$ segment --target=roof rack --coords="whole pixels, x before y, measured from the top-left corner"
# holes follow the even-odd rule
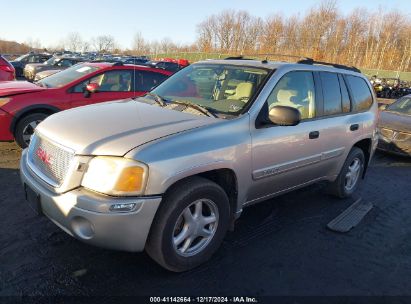
[[[260,57],[264,57],[266,58],[262,60],[262,63],[267,63],[268,61],[268,57],[270,56],[296,58],[297,58],[301,60],[311,59],[306,57],[295,55],[284,54],[270,53],[264,53],[262,54],[248,54],[245,56]],[[228,57],[224,59],[227,60],[258,60],[258,58],[246,58],[242,55],[240,55],[238,56]]]
[[[239,56],[233,56],[224,58],[224,60],[251,60],[253,59],[247,58],[243,58],[245,57],[241,55]]]
[[[353,66],[349,66],[338,64],[331,63],[319,61],[316,61],[311,58],[307,58],[302,60],[297,61],[298,64],[303,64],[316,65],[314,64],[320,65],[331,66],[339,69],[343,69],[352,71],[360,73],[362,72],[357,68]]]

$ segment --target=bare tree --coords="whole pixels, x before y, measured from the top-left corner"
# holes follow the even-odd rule
[[[96,37],[91,40],[91,44],[92,44],[96,51],[101,52],[108,52],[112,51],[115,47],[115,40],[113,36],[107,35],[101,35]]]
[[[71,51],[76,52],[80,51],[83,47],[83,40],[78,32],[72,32],[68,34],[64,44],[66,49]]]
[[[137,54],[145,54],[149,52],[149,48],[150,48],[149,44],[144,38],[141,33],[142,32],[138,32],[134,35],[133,42],[133,51]]]

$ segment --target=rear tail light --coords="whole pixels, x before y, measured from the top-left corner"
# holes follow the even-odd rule
[[[0,70],[3,70],[7,72],[13,72],[14,74],[14,68],[7,65],[0,65]]]
[[[5,72],[10,72],[14,73],[15,70],[13,66],[4,59],[5,58],[0,57],[0,70],[7,71]]]

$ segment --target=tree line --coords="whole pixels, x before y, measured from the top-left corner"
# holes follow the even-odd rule
[[[265,19],[253,16],[244,11],[229,10],[209,17],[197,26],[197,47],[204,52],[215,51],[227,53],[250,54],[273,53],[296,55],[310,57],[316,60],[352,65],[367,68],[387,69],[405,71],[411,71],[411,21],[407,16],[398,11],[386,11],[380,10],[373,12],[363,8],[355,10],[346,16],[340,13],[335,1],[324,1],[312,8],[305,15],[285,17],[279,14],[275,14]]]
[[[237,10],[228,10],[209,16],[197,25],[197,38],[192,44],[178,44],[168,37],[160,40],[151,40],[145,39],[141,32],[136,32],[131,43],[131,48],[125,49],[120,47],[113,36],[107,35],[101,35],[84,41],[78,32],[70,33],[57,45],[47,50],[60,50],[64,49],[79,52],[93,51],[132,54],[136,55],[181,52],[211,52],[235,55],[276,54],[285,54],[308,57],[321,61],[325,61],[356,66],[363,68],[383,69],[403,71],[411,71],[411,20],[408,16],[396,10],[388,11],[381,9],[373,11],[363,8],[356,9],[347,15],[341,13],[335,0],[326,0],[313,7],[306,14],[287,16],[277,13],[265,18],[254,16],[245,11]],[[41,43],[37,40],[30,40],[24,44],[19,44],[0,40],[0,53],[21,53],[31,49],[42,49]]]

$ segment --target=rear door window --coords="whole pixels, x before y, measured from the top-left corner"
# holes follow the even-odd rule
[[[347,75],[346,78],[348,80],[348,84],[350,88],[352,93],[353,103],[353,111],[363,111],[369,109],[371,106],[373,101],[371,92],[365,80],[357,76]]]
[[[324,115],[331,115],[338,114],[342,113],[342,99],[339,81],[338,78],[338,74],[329,72],[320,72],[320,76],[322,85],[324,105]]]
[[[136,71],[135,74],[134,91],[150,91],[164,81],[168,76],[163,74],[146,71]]]
[[[342,75],[339,75],[339,79],[341,92],[342,100],[342,108],[344,113],[350,112],[351,108],[351,103],[347,87],[343,78]]]

